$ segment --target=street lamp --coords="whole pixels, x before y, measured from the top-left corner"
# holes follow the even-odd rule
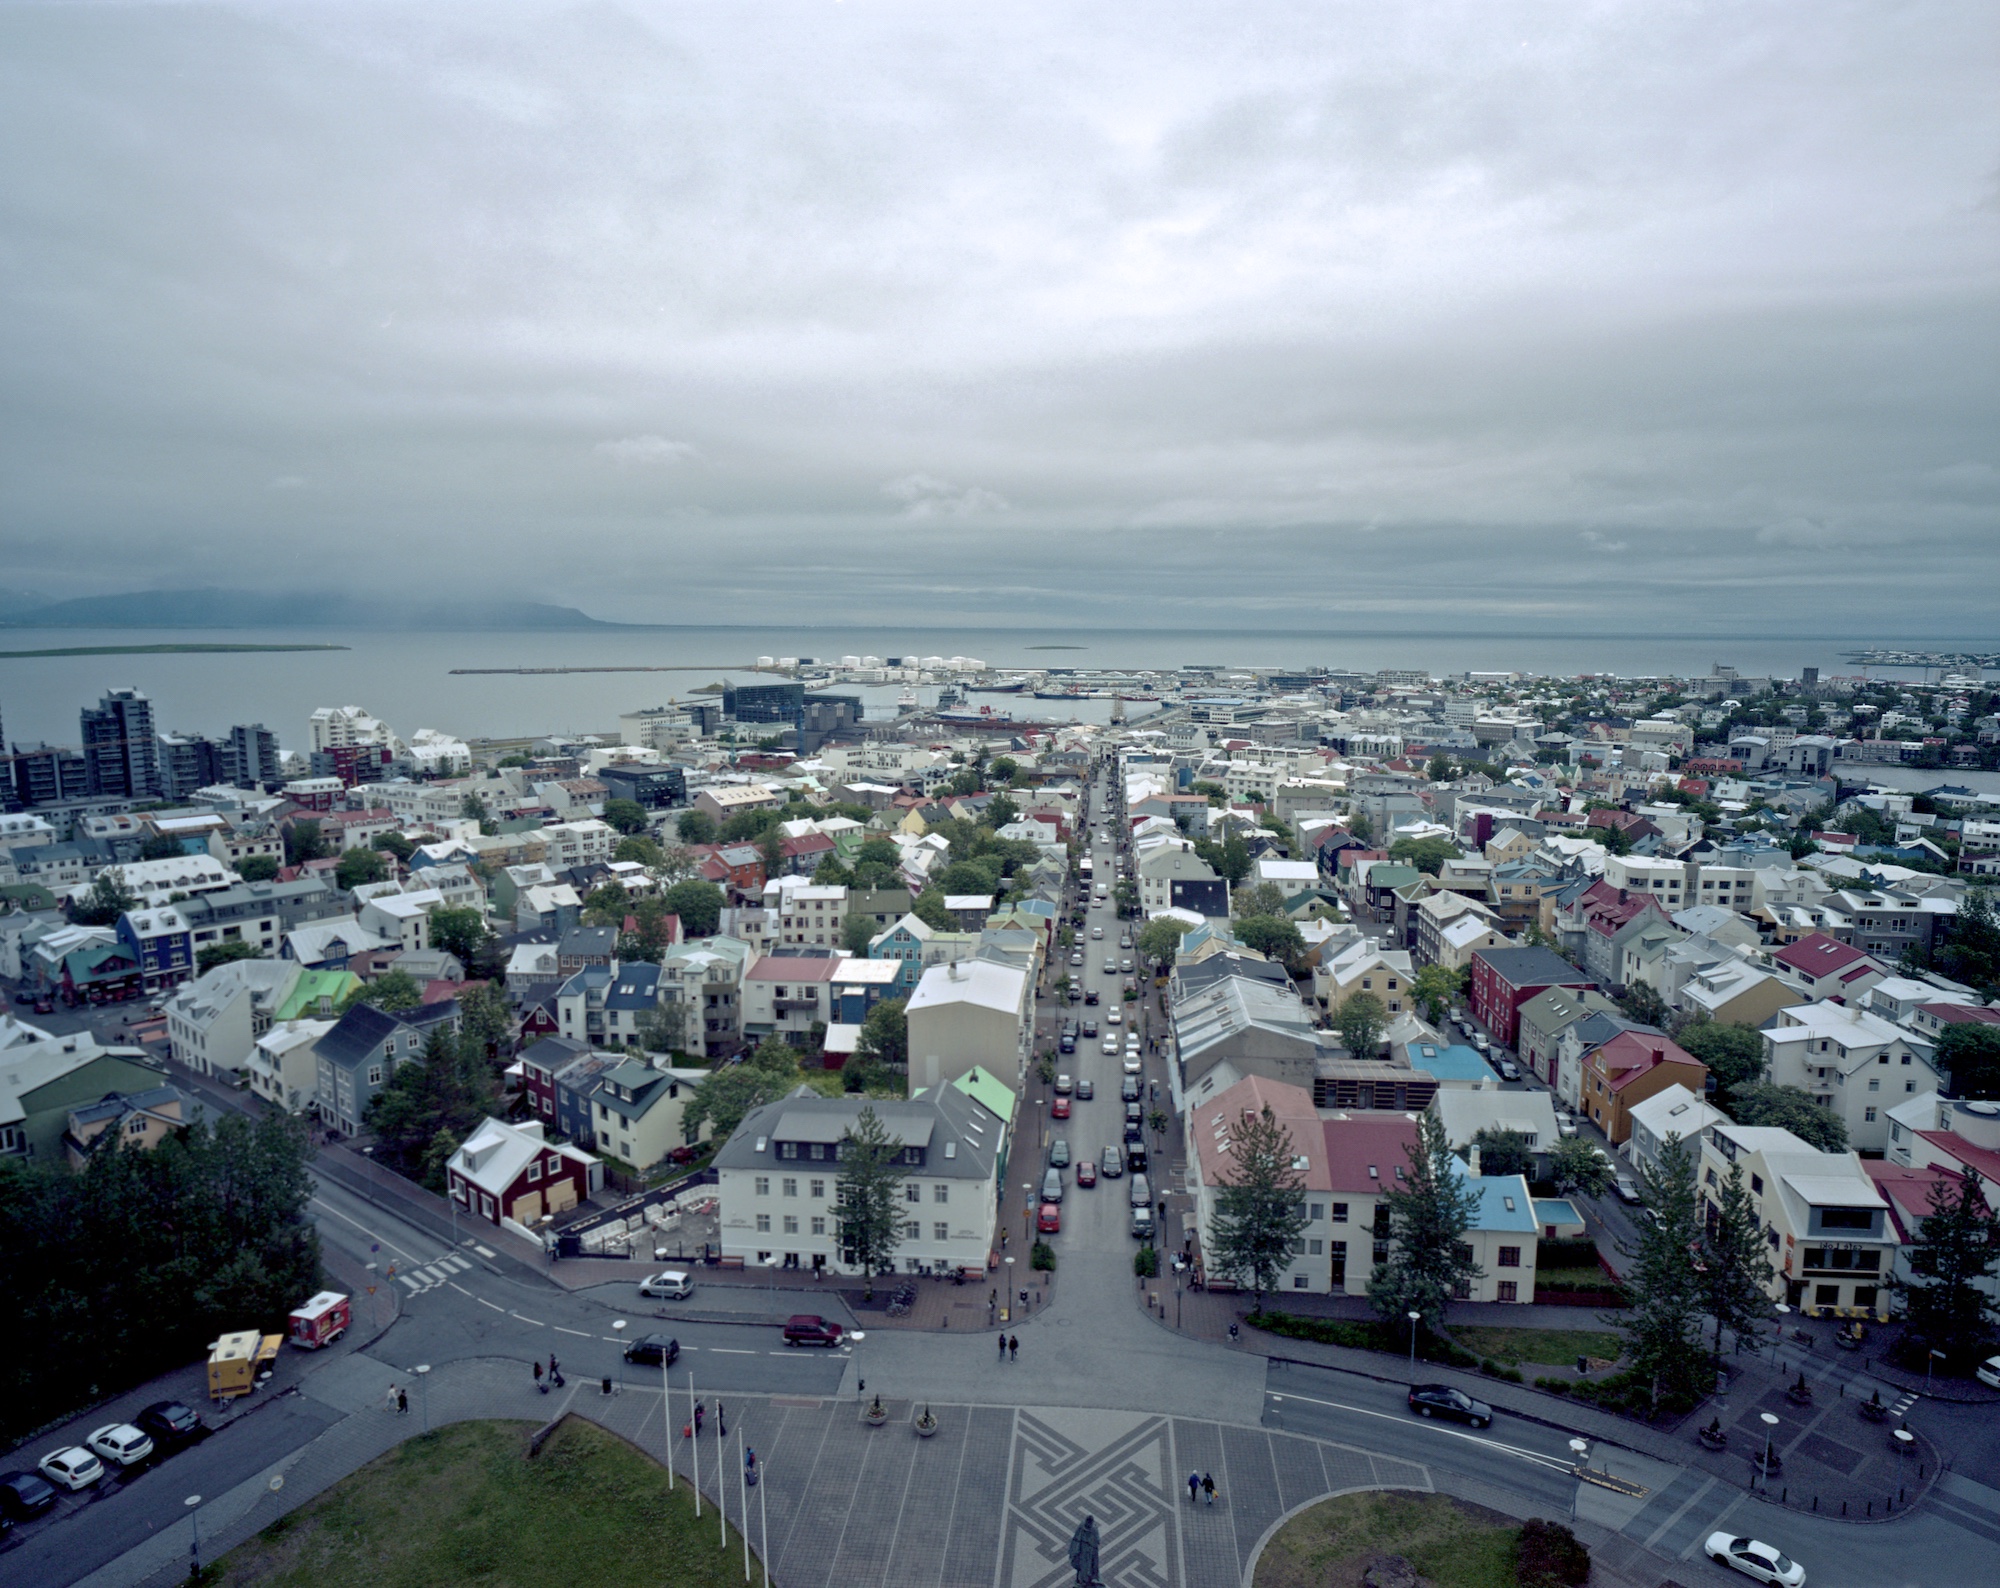
[[[1775,1430],[1780,1420],[1773,1414],[1765,1412],[1759,1415],[1767,1430],[1767,1442],[1762,1464],[1762,1469],[1767,1490],[1769,1480],[1775,1461],[1775,1454],[1773,1442]]]
[[[1928,1351],[1926,1367],[1926,1396],[1928,1397],[1931,1393],[1933,1382],[1933,1369],[1935,1360],[1944,1359],[1944,1352],[1934,1348]]]
[[[857,1395],[865,1393],[865,1379],[861,1375],[859,1352],[855,1351],[853,1358],[856,1366],[857,1376]],[[864,1331],[856,1330],[849,1332],[846,1338],[852,1343],[857,1346],[865,1340],[866,1336]]]
[[[1782,1344],[1785,1318],[1790,1315],[1791,1309],[1786,1303],[1774,1303],[1774,1311],[1777,1315],[1774,1337],[1773,1358],[1776,1363],[1778,1350]]]
[[[612,1326],[615,1340],[621,1344],[621,1352],[619,1368],[619,1378],[621,1390],[624,1383],[624,1365],[625,1361],[623,1349],[624,1331],[627,1327],[627,1321],[623,1319],[613,1321]]]
[[[184,1502],[190,1516],[192,1539],[191,1549],[193,1576],[199,1578],[201,1571],[199,1547],[198,1509],[203,1497],[198,1494],[187,1496]]]
[[[1417,1326],[1421,1319],[1421,1312],[1412,1309],[1407,1314],[1411,1327],[1410,1336],[1410,1368],[1413,1382],[1415,1375],[1415,1350]]]
[[[428,1364],[419,1364],[413,1370],[420,1381],[420,1396],[422,1404],[423,1432],[428,1433],[427,1379],[432,1367]]]
[[[1574,1437],[1567,1442],[1573,1458],[1573,1472],[1579,1475],[1584,1470],[1589,1448],[1589,1441],[1581,1437]],[[1571,1507],[1572,1519],[1576,1517],[1577,1501],[1576,1486],[1572,1486]]]
[[[1008,1299],[1002,1308],[1003,1320],[1012,1319],[1014,1308],[1012,1278],[1012,1270],[1016,1259],[1010,1255],[1003,1258],[1007,1288],[1005,1292]]]

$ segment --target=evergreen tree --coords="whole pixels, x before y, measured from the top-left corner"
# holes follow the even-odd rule
[[[1441,1025],[1448,1018],[1451,1002],[1463,991],[1466,972],[1439,964],[1430,964],[1419,970],[1411,983],[1415,1001],[1424,1008],[1426,1018],[1434,1025]]]
[[[1218,1188],[1217,1209],[1209,1239],[1209,1258],[1212,1269],[1239,1284],[1250,1279],[1259,1313],[1264,1293],[1275,1288],[1279,1274],[1290,1265],[1307,1222],[1303,1195],[1306,1184],[1290,1134],[1267,1106],[1257,1114],[1237,1119],[1230,1128],[1230,1166]]]
[[[1765,1060],[1763,1038],[1759,1032],[1743,1025],[1701,1021],[1683,1027],[1675,1037],[1681,1047],[1707,1067],[1716,1084],[1715,1105],[1728,1113],[1736,1088],[1756,1082],[1763,1073]]]
[[[1652,1402],[1689,1399],[1696,1394],[1704,1292],[1695,1256],[1701,1233],[1694,1159],[1677,1134],[1669,1135],[1656,1162],[1641,1165],[1641,1202],[1651,1217],[1639,1221],[1640,1239],[1625,1281],[1632,1305],[1623,1326],[1635,1373],[1649,1385]]]
[[[903,1142],[888,1132],[871,1105],[864,1105],[839,1145],[839,1167],[837,1173],[838,1214],[842,1248],[869,1279],[869,1295],[874,1275],[891,1269],[904,1234],[905,1201],[902,1187],[908,1171],[902,1162]]]
[[[124,884],[118,868],[108,867],[99,873],[88,892],[81,901],[71,903],[69,911],[71,919],[78,924],[92,926],[113,926],[127,912],[137,907],[138,899]]]
[[[1588,1141],[1579,1136],[1561,1137],[1550,1149],[1548,1155],[1548,1174],[1559,1196],[1581,1195],[1600,1196],[1611,1188],[1614,1178],[1611,1166]]]
[[[1819,1106],[1803,1089],[1771,1083],[1757,1082],[1736,1087],[1731,1099],[1734,1121],[1742,1125],[1782,1127],[1823,1152],[1847,1151],[1848,1142],[1845,1121],[1831,1109]]]
[[[1713,1355],[1719,1360],[1724,1329],[1736,1335],[1736,1351],[1755,1349],[1754,1329],[1772,1317],[1774,1304],[1768,1290],[1775,1273],[1757,1204],[1749,1190],[1741,1163],[1732,1163],[1716,1199],[1706,1210],[1699,1257],[1707,1306],[1715,1326]]]
[[[877,1064],[906,1073],[908,1064],[908,1041],[907,998],[892,998],[879,1001],[865,1017],[857,1045],[858,1055]]]
[[[1388,1209],[1392,1244],[1388,1258],[1374,1269],[1368,1284],[1368,1297],[1380,1316],[1399,1326],[1411,1310],[1420,1313],[1423,1327],[1434,1333],[1442,1330],[1447,1309],[1457,1290],[1484,1276],[1463,1238],[1477,1216],[1480,1196],[1456,1166],[1444,1125],[1428,1112],[1419,1121],[1417,1140],[1406,1150],[1411,1164],[1404,1186],[1387,1188],[1383,1200]]]
[[[1387,1022],[1387,1010],[1381,1000],[1366,991],[1352,994],[1334,1015],[1334,1025],[1349,1053],[1357,1059],[1369,1059],[1378,1056],[1382,1034]]]
[[[1909,1278],[1896,1283],[1905,1300],[1906,1336],[1914,1357],[1933,1349],[1943,1352],[1947,1365],[1962,1371],[1984,1358],[1995,1335],[1995,1324],[2000,1315],[1986,1282],[2000,1262],[2000,1227],[1973,1177],[1946,1173],[1933,1183],[1917,1246],[1908,1249]]]
[[[1473,1142],[1481,1151],[1481,1176],[1534,1176],[1534,1154],[1525,1133],[1502,1127],[1483,1127],[1474,1133]]]

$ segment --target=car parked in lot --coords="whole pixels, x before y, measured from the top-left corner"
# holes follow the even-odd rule
[[[1138,1074],[1126,1074],[1121,1079],[1121,1101],[1128,1103],[1137,1101],[1141,1098],[1142,1084]]]
[[[1476,1428],[1485,1428],[1491,1425],[1494,1416],[1491,1406],[1475,1399],[1453,1387],[1441,1384],[1414,1385],[1408,1393],[1409,1408],[1424,1418],[1441,1417],[1465,1422]]]
[[[1756,1540],[1719,1531],[1709,1535],[1703,1546],[1704,1553],[1720,1564],[1731,1567],[1762,1583],[1783,1585],[1783,1588],[1799,1588],[1805,1581],[1805,1570],[1775,1547]]]
[[[1060,1169],[1050,1168],[1045,1173],[1042,1186],[1041,1199],[1047,1202],[1059,1202],[1063,1199],[1064,1189],[1064,1180]]]
[[[634,1339],[626,1345],[623,1353],[625,1361],[639,1365],[671,1366],[681,1352],[677,1339],[657,1334],[648,1334]]]
[[[1051,1109],[1051,1118],[1057,1120],[1068,1120],[1072,1114],[1071,1098],[1067,1096],[1058,1096],[1053,1099]]]
[[[640,1296],[672,1300],[683,1300],[693,1295],[695,1286],[691,1275],[687,1271],[669,1270],[652,1276],[640,1284],[639,1291]]]
[[[1117,1147],[1108,1145],[1102,1149],[1100,1157],[1101,1171],[1105,1178],[1118,1178],[1124,1173],[1122,1157]]]
[[[783,1337],[787,1346],[821,1345],[831,1347],[840,1345],[844,1332],[841,1325],[815,1315],[792,1315],[784,1325]]]
[[[1044,1202],[1040,1207],[1037,1219],[1037,1233],[1046,1234],[1061,1233],[1061,1209],[1058,1203]]]
[[[1054,1091],[1059,1096],[1066,1096],[1072,1094],[1074,1085],[1072,1077],[1068,1074],[1058,1073],[1054,1083]]]
[[[151,1456],[155,1448],[152,1439],[142,1430],[130,1423],[115,1423],[95,1429],[85,1440],[87,1447],[107,1464],[123,1468],[137,1465]]]
[[[75,1491],[87,1488],[103,1477],[105,1468],[97,1456],[81,1446],[64,1446],[51,1452],[38,1462],[38,1469],[44,1478],[59,1488]]]
[[[199,1414],[190,1407],[177,1401],[162,1401],[151,1404],[139,1413],[134,1421],[161,1446],[189,1440],[202,1430],[204,1424]]]
[[[37,1473],[16,1470],[0,1475],[0,1513],[16,1520],[27,1520],[42,1514],[54,1506],[58,1498],[58,1491],[45,1479]]]
[[[1058,1169],[1068,1167],[1071,1161],[1071,1152],[1066,1138],[1057,1137],[1052,1140],[1049,1152],[1049,1162],[1052,1167]]]

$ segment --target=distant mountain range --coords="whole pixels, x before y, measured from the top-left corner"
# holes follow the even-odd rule
[[[0,600],[0,626],[30,628],[283,629],[312,628],[378,631],[441,630],[549,630],[630,628],[635,626],[602,622],[577,609],[537,602],[313,592],[270,593],[220,588],[145,591],[36,604],[20,599]]]

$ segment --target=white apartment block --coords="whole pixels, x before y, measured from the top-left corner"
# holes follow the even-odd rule
[[[1767,1076],[1774,1083],[1803,1089],[1821,1106],[1838,1114],[1846,1126],[1850,1145],[1858,1151],[1885,1152],[1889,1143],[1889,1110],[1915,1096],[1939,1090],[1939,1077],[1925,1050],[1900,1028],[1862,1009],[1827,1001],[1788,1007],[1779,1012],[1777,1025],[1764,1031]]]

